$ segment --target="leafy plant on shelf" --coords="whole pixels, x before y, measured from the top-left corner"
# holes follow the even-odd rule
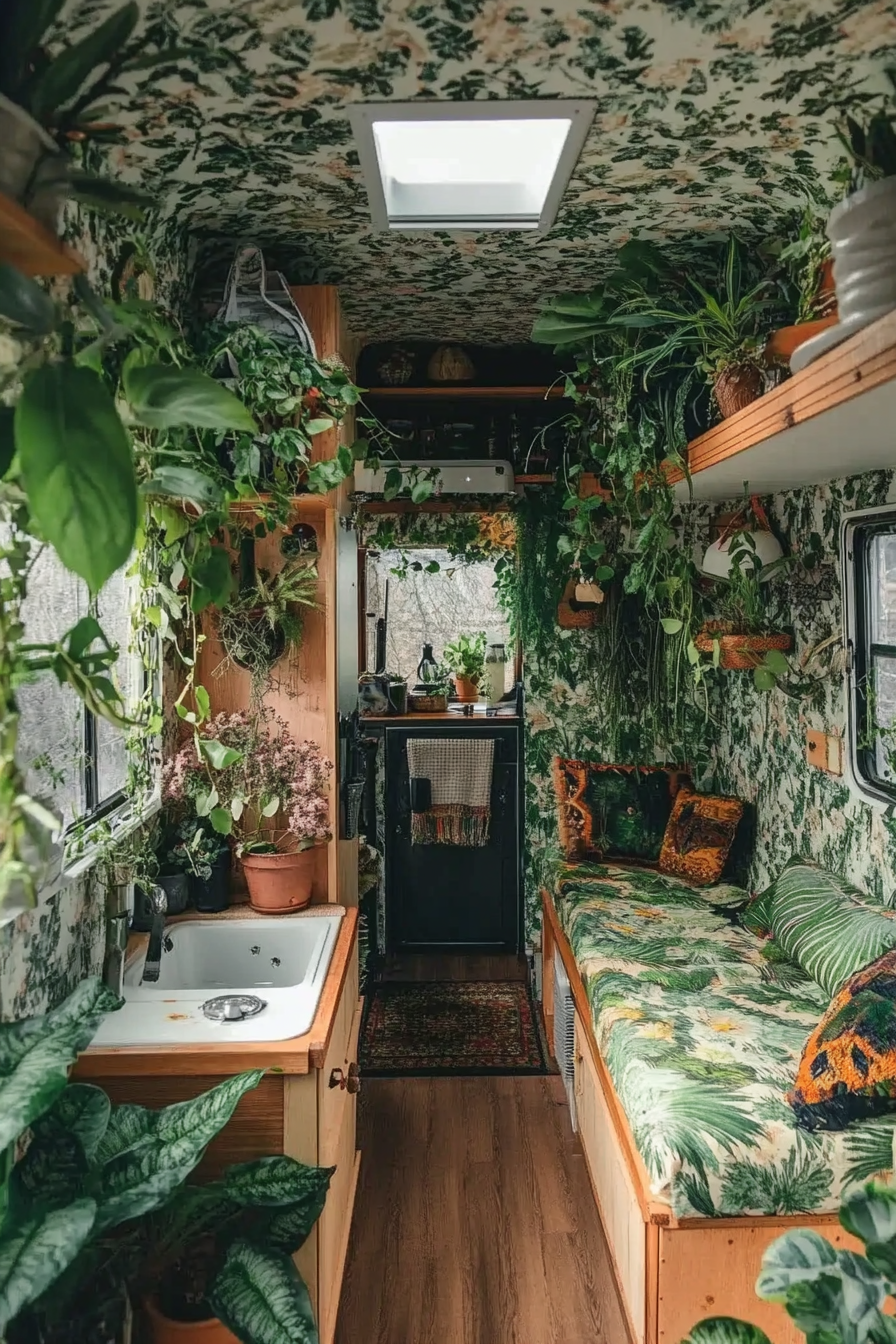
[[[838,135],[850,162],[846,173],[839,175],[845,179],[850,194],[885,178],[896,176],[896,66],[885,71],[893,91],[862,122],[847,113],[838,129]]]
[[[106,1012],[119,1006],[115,997],[95,978],[83,982],[63,1004],[42,1017],[0,1026],[0,1149],[5,1151],[0,1224],[0,1334],[11,1344],[61,1344],[119,1337],[127,1299],[165,1292],[159,1303],[175,1312],[191,1291],[193,1320],[218,1315],[244,1344],[318,1344],[308,1293],[290,1257],[306,1238],[323,1207],[332,1170],[307,1167],[287,1157],[272,1157],[231,1167],[213,1184],[190,1188],[183,1185],[242,1098],[262,1081],[262,1069],[236,1075],[196,1098],[154,1111],[131,1103],[114,1107],[99,1087],[67,1081],[69,1067],[89,1043]]]
[[[427,693],[434,695],[448,695],[452,674],[452,670],[444,661],[434,665],[424,664],[421,675],[421,682],[426,688]]]
[[[810,1228],[788,1232],[773,1242],[764,1253],[756,1288],[758,1298],[781,1304],[808,1344],[896,1344],[896,1319],[885,1311],[885,1303],[896,1291],[896,1190],[872,1183],[848,1197],[840,1209],[840,1224],[864,1245],[864,1253],[838,1248]],[[767,1334],[756,1325],[726,1317],[707,1318],[694,1326],[682,1344],[772,1344]]]
[[[486,645],[487,636],[485,630],[470,634],[459,634],[456,640],[445,645],[442,658],[452,674],[478,684],[484,674]]]
[[[797,237],[785,245],[778,253],[778,261],[785,267],[796,292],[796,323],[809,322],[828,315],[836,302],[833,292],[823,289],[824,271],[831,255],[830,243],[825,232],[825,218],[810,204],[802,213]]]
[[[717,619],[707,623],[700,638],[701,648],[710,643],[713,666],[719,667],[720,659],[719,637],[726,635],[742,636],[746,640],[778,632],[780,615],[774,592],[767,586],[770,580],[793,562],[793,557],[785,556],[763,567],[752,532],[743,530],[732,537],[729,546],[730,569],[727,579],[718,583],[716,605]],[[790,662],[781,650],[772,648],[757,654],[753,668],[753,680],[757,691],[775,690],[791,672]]]

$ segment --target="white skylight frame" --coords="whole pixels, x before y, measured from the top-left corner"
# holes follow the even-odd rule
[[[479,232],[511,229],[544,234],[551,228],[589,132],[596,105],[592,100],[489,100],[461,102],[420,100],[409,103],[356,104],[346,109],[354,134],[369,201],[373,228],[379,232],[415,232],[424,231]],[[484,185],[474,190],[481,210],[450,213],[444,207],[452,189],[434,184],[426,190],[433,212],[390,213],[374,128],[376,124],[487,122],[567,121],[570,125],[540,209],[527,208],[520,198],[516,211],[495,208],[494,190]]]

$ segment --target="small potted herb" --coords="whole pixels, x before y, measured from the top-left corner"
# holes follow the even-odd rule
[[[217,913],[229,908],[230,851],[227,842],[206,823],[194,816],[181,822],[177,828],[176,840],[168,854],[169,860],[187,874],[194,908],[201,913]]]
[[[420,680],[409,697],[411,709],[417,712],[443,712],[447,711],[451,672],[446,664],[428,660],[424,658],[418,668]]]
[[[444,659],[454,678],[456,698],[463,703],[478,700],[479,686],[485,671],[486,633],[481,631],[470,635],[462,634],[454,641],[447,644],[443,652]]]

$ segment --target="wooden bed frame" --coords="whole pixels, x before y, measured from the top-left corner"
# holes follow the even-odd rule
[[[758,1217],[676,1219],[668,1205],[658,1202],[651,1192],[647,1170],[633,1140],[628,1123],[595,1040],[590,1005],[569,944],[559,924],[549,893],[543,890],[543,1004],[549,1042],[553,1039],[553,954],[556,946],[568,975],[576,1010],[575,1088],[579,1133],[596,1202],[608,1244],[611,1262],[633,1344],[679,1344],[698,1321],[707,1316],[733,1316],[762,1327],[773,1344],[804,1344],[804,1339],[780,1305],[761,1301],[755,1294],[755,1284],[766,1247],[786,1230],[810,1227],[838,1247],[862,1250],[860,1243],[841,1228],[837,1214]]]

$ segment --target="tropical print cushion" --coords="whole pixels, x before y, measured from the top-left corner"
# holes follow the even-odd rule
[[[579,967],[591,1008],[596,1040],[648,1172],[654,1197],[669,1203],[680,1218],[835,1212],[845,1194],[878,1172],[891,1169],[896,1114],[856,1123],[843,1133],[806,1133],[787,1102],[805,1042],[830,999],[803,970],[742,928],[737,919],[747,893],[727,885],[699,890],[675,877],[652,871],[583,863],[558,872],[555,905]]]
[[[855,1118],[879,1115],[896,1109],[896,951],[890,951],[847,980],[807,1042],[799,1066],[795,1089],[788,1097],[800,1124],[809,1129],[843,1130]]]
[[[743,804],[740,800],[698,793],[684,785],[677,793],[663,838],[659,858],[659,867],[662,872],[683,876],[698,885],[710,885],[720,879],[738,825],[743,814]]]
[[[787,865],[773,885],[771,900],[771,932],[781,947],[833,998],[850,976],[896,945],[896,912],[865,904],[858,890],[839,877],[804,859],[796,859]]]
[[[742,913],[742,923],[747,930],[759,937],[766,938],[771,935],[771,905],[774,892],[774,885],[753,897]]]
[[[557,798],[561,848],[568,859],[626,858],[643,862],[657,862],[675,797],[681,784],[691,780],[686,773],[674,767],[615,765],[554,758],[554,784]]]

